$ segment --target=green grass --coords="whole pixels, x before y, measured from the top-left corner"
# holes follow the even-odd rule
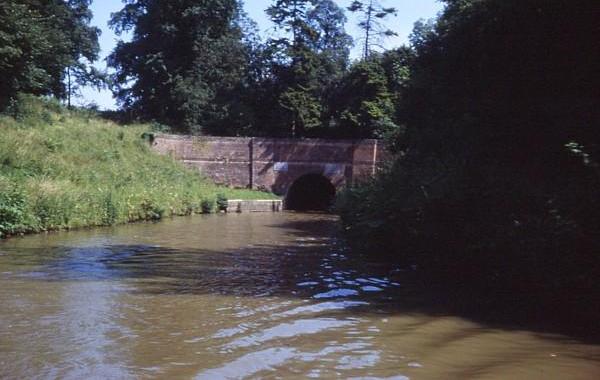
[[[256,191],[219,187],[169,158],[154,153],[141,135],[151,130],[149,125],[120,126],[83,111],[68,111],[52,101],[26,97],[0,117],[0,237],[13,234],[106,225],[156,219],[177,215],[212,212],[216,211],[218,199],[275,199],[275,195]]]

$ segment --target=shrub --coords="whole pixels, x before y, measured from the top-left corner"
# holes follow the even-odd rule
[[[216,202],[218,211],[227,211],[228,205],[228,198],[223,194],[218,192]]]
[[[215,201],[212,199],[203,199],[201,202],[201,211],[203,214],[207,214],[212,213],[215,207]]]
[[[26,126],[32,126],[38,123],[52,124],[52,113],[59,113],[61,109],[57,101],[51,100],[40,102],[37,97],[27,94],[19,94],[10,100],[8,105],[4,111],[4,114],[12,117],[16,120],[22,122]]]
[[[104,196],[102,207],[103,211],[102,223],[105,225],[112,225],[116,223],[118,216],[118,209],[114,200],[112,192],[110,192]]]
[[[33,212],[37,220],[37,223],[40,229],[45,230],[56,229],[68,226],[74,205],[67,195],[53,194],[40,193],[33,203]]]
[[[27,209],[26,211],[27,199],[25,193],[19,188],[0,181],[0,237],[9,234],[13,234],[19,232],[24,229],[27,222]]]
[[[150,199],[144,199],[141,204],[143,219],[148,220],[159,220],[163,217],[165,210],[164,208],[154,201]]]

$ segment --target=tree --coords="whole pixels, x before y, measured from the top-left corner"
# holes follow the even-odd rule
[[[354,64],[343,78],[337,90],[333,107],[333,116],[336,121],[336,136],[347,138],[381,138],[386,137],[398,128],[394,121],[394,109],[393,97],[388,88],[389,84],[386,73],[379,60],[372,59],[367,61],[361,61]]]
[[[269,68],[265,46],[261,41],[256,23],[248,17],[246,13],[242,11],[240,7],[235,23],[240,29],[242,36],[243,67],[241,68],[239,81],[233,85],[231,90],[220,92],[220,98],[214,101],[226,108],[226,112],[222,113],[222,117],[206,126],[203,132],[224,136],[254,135],[257,128],[257,119],[262,107],[261,100],[262,83],[269,75]]]
[[[290,38],[285,35],[270,41],[275,60],[274,65],[274,74],[277,78],[278,95],[277,102],[279,109],[279,119],[291,137],[302,136],[308,129],[319,127],[322,108],[318,94],[319,87],[318,80],[319,60],[316,51],[311,48],[318,39],[318,32],[309,24],[308,15],[312,0],[276,0],[274,4],[268,8],[266,12],[279,30],[291,34]]]
[[[395,114],[393,118],[397,124],[406,124],[409,117],[409,111],[407,105],[407,97],[410,87],[416,54],[415,50],[409,46],[402,46],[398,48],[384,52],[379,59],[381,65],[387,78],[388,86],[388,90],[391,94],[394,106]],[[404,139],[403,134],[396,137]]]
[[[278,29],[291,33],[291,39],[283,37],[272,42],[297,49],[304,45],[307,45],[309,41],[316,37],[315,30],[311,28],[307,18],[310,7],[315,0],[275,0],[274,4],[267,9],[266,12]]]
[[[91,0],[68,0],[71,11],[71,19],[73,22],[68,23],[69,28],[63,30],[68,36],[71,42],[70,51],[71,61],[65,71],[66,88],[65,93],[68,107],[71,107],[71,99],[73,95],[77,95],[82,86],[91,85],[97,88],[103,88],[107,79],[106,74],[97,69],[92,66],[93,61],[97,59],[100,50],[98,42],[98,37],[101,33],[99,29],[95,27],[88,27],[92,17],[92,13],[89,7]]]
[[[135,0],[127,3],[123,9],[112,16],[111,25],[118,33],[128,30],[134,31],[131,42],[120,42],[109,57],[109,65],[116,70],[114,92],[121,105],[144,119],[150,119],[173,126],[181,131],[198,132],[204,129],[214,129],[214,124],[228,117],[229,113],[227,98],[239,84],[247,63],[241,28],[238,24],[241,4],[234,0],[191,0],[155,1]]]
[[[352,39],[344,30],[346,19],[343,10],[330,0],[281,0],[275,2],[267,11],[278,31],[283,32],[278,38],[269,40],[269,44],[272,54],[272,81],[268,84],[277,95],[274,100],[276,105],[269,118],[270,122],[279,125],[279,134],[294,136],[315,136],[321,133],[329,118],[328,102],[335,84],[342,76],[347,69],[349,58],[349,49],[352,44]]]
[[[354,0],[348,8],[348,10],[354,13],[358,13],[360,18],[358,25],[364,32],[363,43],[363,54],[362,59],[367,60],[370,56],[374,47],[379,46],[382,38],[398,35],[393,30],[384,28],[382,21],[390,15],[396,15],[397,11],[394,7],[383,7],[380,2],[376,0],[364,0],[362,1]]]
[[[0,109],[4,109],[10,100],[20,91],[39,94],[49,92],[51,79],[50,75],[43,63],[50,54],[51,48],[46,32],[48,28],[39,12],[31,9],[25,4],[16,1],[0,2]]]
[[[99,50],[98,37],[100,30],[89,25],[92,16],[89,8],[90,0],[74,0],[64,1],[58,0],[44,1],[28,0],[22,1],[8,0],[0,3],[0,108],[5,106],[19,91],[39,95],[53,95],[62,99],[69,99],[73,89],[65,79],[73,74],[80,85],[95,80],[95,72],[89,65],[97,59]]]
[[[315,5],[308,13],[308,19],[311,27],[318,35],[317,39],[313,42],[313,49],[321,55],[323,63],[326,67],[327,74],[330,79],[337,77],[347,69],[349,62],[349,55],[353,42],[352,37],[345,32],[345,25],[347,19],[342,8],[336,5],[334,1],[330,0],[318,0]]]

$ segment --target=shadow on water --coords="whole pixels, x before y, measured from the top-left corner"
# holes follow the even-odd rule
[[[572,314],[569,305],[552,309],[537,307],[526,294],[483,297],[479,294],[456,293],[449,289],[425,287],[417,281],[414,270],[397,264],[392,260],[351,252],[342,240],[335,237],[336,224],[334,220],[322,220],[318,222],[295,220],[275,226],[290,231],[296,240],[282,244],[258,244],[231,250],[180,249],[149,245],[103,245],[92,247],[58,247],[39,249],[28,249],[12,259],[13,265],[32,266],[35,270],[19,272],[19,275],[41,281],[63,281],[112,280],[132,282],[131,292],[155,295],[184,294],[219,294],[243,297],[269,297],[274,296],[309,299],[315,302],[332,301],[356,302],[355,307],[336,309],[336,313],[369,314],[389,315],[399,313],[417,313],[432,316],[454,316],[463,317],[492,328],[508,330],[526,330],[542,333],[562,333],[589,343],[600,343],[600,332],[594,315],[582,321],[580,315]]]

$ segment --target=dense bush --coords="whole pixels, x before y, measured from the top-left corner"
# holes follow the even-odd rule
[[[401,159],[372,183],[349,191],[340,198],[338,205],[348,229],[359,240],[379,244],[380,250],[419,266],[422,274],[432,280],[484,290],[493,289],[516,295],[525,289],[569,298],[598,295],[600,290],[596,280],[600,274],[600,134],[597,129],[600,122],[597,67],[599,51],[596,39],[598,6],[595,1],[448,0],[446,9],[434,25],[418,24],[412,39],[416,52],[404,105],[408,116],[408,139],[397,145],[405,147]]]
[[[19,188],[11,184],[8,179],[4,177],[0,177],[0,238],[5,234],[13,233],[21,231],[27,223],[26,202],[26,197],[23,191]]]

